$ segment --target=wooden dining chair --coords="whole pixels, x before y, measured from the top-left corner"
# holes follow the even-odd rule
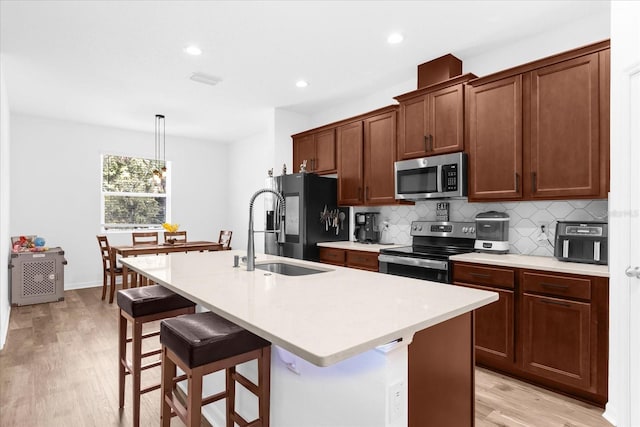
[[[222,246],[222,250],[230,250],[231,248],[230,244],[232,236],[232,231],[228,230],[221,230],[219,235],[219,239],[218,241]]]
[[[158,245],[158,231],[154,232],[132,232],[132,240],[133,246],[148,244],[153,244]]]
[[[106,296],[107,288],[107,279],[109,279],[110,291],[109,303],[112,303],[114,298],[117,277],[123,277],[123,269],[117,266],[115,254],[112,252],[106,235],[96,235],[101,253],[103,268],[103,286],[101,299],[104,300]],[[129,271],[128,274],[131,275],[131,283],[135,283],[136,275],[134,271]]]
[[[174,232],[164,232],[164,242],[169,244],[171,240],[174,243],[185,243],[187,240],[187,232],[185,231],[176,231]]]

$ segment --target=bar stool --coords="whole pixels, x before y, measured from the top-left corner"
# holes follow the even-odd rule
[[[124,408],[125,392],[125,377],[130,374],[133,378],[132,384],[133,408],[133,426],[138,427],[140,423],[140,395],[161,388],[159,383],[141,390],[141,372],[160,365],[161,361],[159,360],[142,365],[143,359],[161,353],[161,348],[142,354],[142,340],[160,335],[159,331],[143,334],[143,324],[184,314],[195,313],[195,303],[159,285],[154,285],[143,287],[126,289],[117,291],[117,303],[119,307],[119,407]],[[127,359],[127,346],[128,342],[132,342],[131,359]],[[131,338],[127,338],[128,321],[132,324],[132,333]]]
[[[241,426],[262,427],[269,427],[270,371],[271,343],[231,322],[211,312],[205,312],[164,320],[161,323],[160,341],[162,345],[161,427],[169,427],[171,417],[177,415],[188,427],[199,427],[201,422],[201,407],[226,397],[226,427],[233,427],[236,423]],[[235,385],[236,381],[258,398],[258,419],[248,422],[235,411]],[[203,376],[223,369],[226,373],[226,386],[224,391],[207,397],[202,397],[202,382]],[[236,366],[257,358],[258,368],[258,384],[255,384],[236,371]],[[187,378],[186,407],[180,403],[174,392],[175,384]],[[186,373],[176,379],[176,366]]]

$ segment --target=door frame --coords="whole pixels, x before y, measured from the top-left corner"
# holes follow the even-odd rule
[[[611,6],[611,190],[609,199],[610,245],[610,311],[609,398],[604,417],[618,427],[640,426],[640,409],[637,404],[640,399],[640,367],[637,362],[640,357],[640,279],[626,277],[625,271],[628,267],[640,265],[640,192],[637,185],[640,179],[640,127],[636,121],[640,111],[640,31],[636,24],[640,18],[640,4],[635,2],[614,2]]]

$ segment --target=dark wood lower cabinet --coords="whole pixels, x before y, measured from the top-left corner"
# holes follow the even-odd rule
[[[603,407],[608,398],[608,341],[609,325],[608,278],[601,277],[555,273],[544,271],[455,262],[453,272],[454,284],[497,292],[500,300],[476,311],[475,338],[476,364],[519,378],[526,381]]]
[[[543,296],[524,294],[522,298],[521,333],[522,343],[522,366],[524,370],[546,378],[589,390],[592,384],[591,377],[591,304],[587,303]]]
[[[324,247],[319,247],[319,256],[320,262],[335,265],[348,267],[377,272],[378,270],[378,252],[352,250]]]
[[[335,265],[341,266],[345,266],[346,260],[346,251],[343,249],[320,247],[319,250],[319,258],[320,262]]]
[[[499,294],[499,300],[493,303],[476,310],[476,321],[475,338],[476,360],[480,363],[504,364],[509,365],[514,363],[515,358],[514,335],[514,291],[487,287],[483,286],[463,285],[472,288],[496,292]]]
[[[346,253],[346,266],[359,269],[373,271],[378,272],[378,252],[360,251],[348,250]]]

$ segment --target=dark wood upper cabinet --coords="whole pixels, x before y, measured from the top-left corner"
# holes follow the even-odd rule
[[[315,157],[316,153],[314,137],[311,133],[310,135],[298,136],[293,136],[293,158],[292,173],[297,173],[304,160],[307,160],[307,168],[310,169],[312,161]]]
[[[378,205],[395,203],[395,187],[394,166],[396,146],[396,128],[397,114],[395,110],[364,119],[364,204],[374,204]]]
[[[359,205],[363,203],[364,197],[363,168],[363,125],[362,121],[357,121],[337,127],[337,134],[338,182],[338,205]]]
[[[497,200],[520,199],[522,194],[522,77],[517,75],[479,86],[467,86],[468,108],[467,122],[468,132],[469,169],[468,196],[470,200]]]
[[[469,201],[566,199],[579,198],[606,198],[609,185],[609,115],[609,42],[606,41],[543,59],[469,82],[466,91],[466,144],[469,155]]]
[[[536,70],[530,73],[531,97],[530,124],[530,174],[532,198],[567,198],[579,196],[598,197],[600,190],[600,129],[599,110],[600,106],[599,69],[599,54],[595,53]]]
[[[387,205],[396,203],[395,196],[394,164],[396,156],[396,134],[397,108],[393,105],[358,117],[355,121],[347,123],[337,128],[338,188],[338,205]]]
[[[464,87],[463,83],[476,76],[470,74],[465,75],[451,79],[445,82],[395,97],[400,103],[399,120],[398,156],[400,160],[461,151],[464,149]]]
[[[456,84],[456,85],[435,91],[429,96],[429,133],[432,137],[430,141],[430,155],[437,154],[442,154],[461,151],[464,149],[464,89],[463,84]]]
[[[305,159],[307,162],[307,171],[321,174],[336,173],[336,155],[335,128],[329,128],[304,133],[293,136],[293,173],[298,172],[301,165]]]
[[[313,172],[320,173],[331,173],[336,171],[335,138],[335,129],[330,129],[318,132],[314,135],[316,146],[316,156],[314,160],[314,168]]]

